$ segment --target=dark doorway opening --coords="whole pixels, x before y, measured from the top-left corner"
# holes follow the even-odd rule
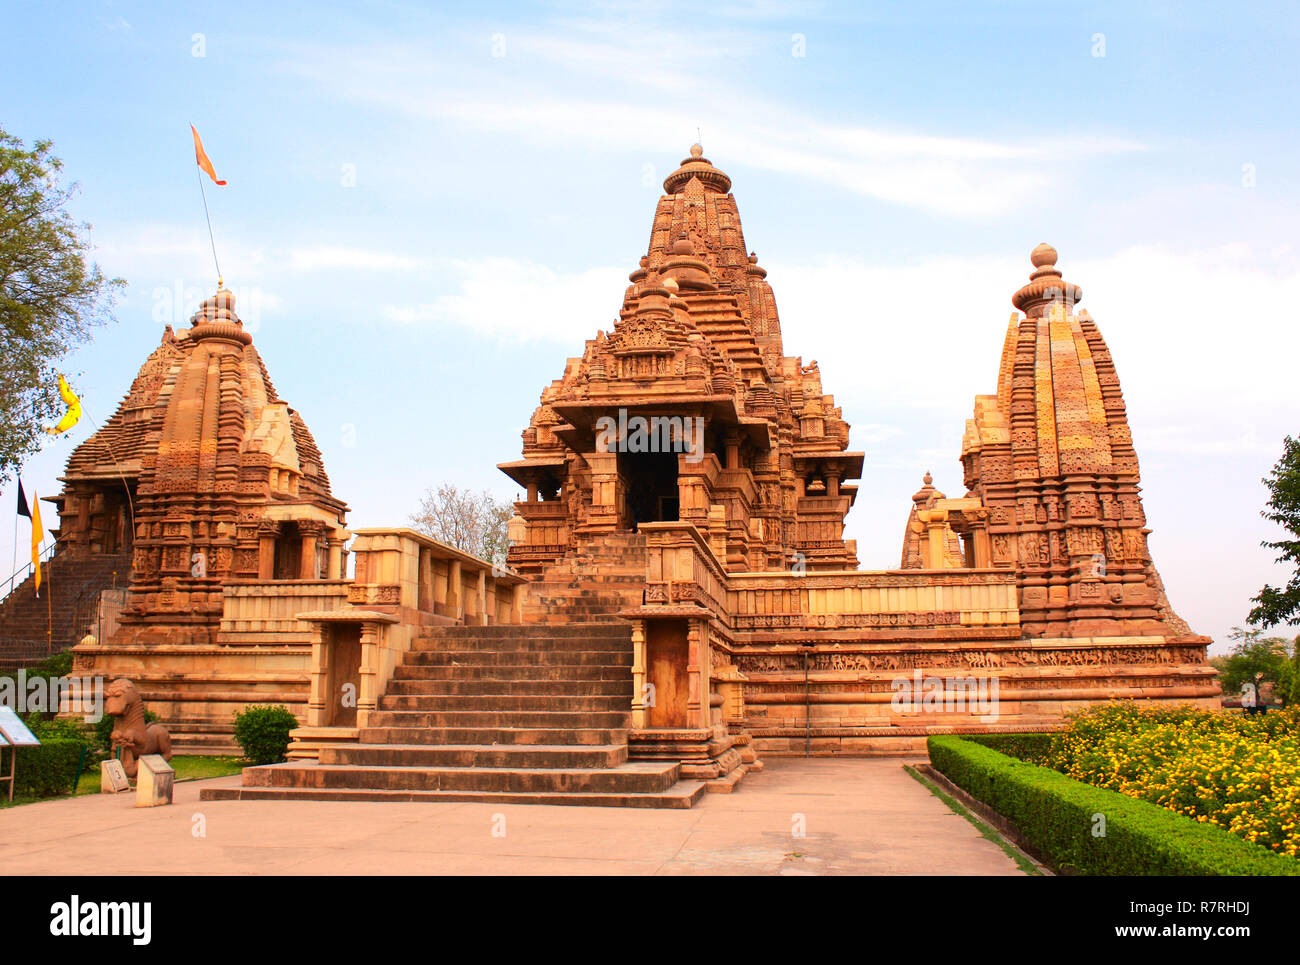
[[[625,487],[624,524],[630,531],[636,531],[637,525],[646,522],[675,521],[679,519],[678,471],[678,454],[671,452],[653,452],[649,453],[619,453],[619,474]]]
[[[302,538],[296,523],[287,522],[282,525],[280,533],[275,540],[274,550],[273,580],[296,580],[301,577],[302,563]]]

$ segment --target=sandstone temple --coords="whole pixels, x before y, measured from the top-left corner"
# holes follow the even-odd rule
[[[632,269],[613,331],[596,331],[545,389],[522,435],[522,452],[499,467],[527,493],[515,507],[506,562],[480,560],[404,527],[348,531],[345,504],[332,494],[322,455],[300,414],[278,396],[226,290],[205,301],[185,331],[166,330],[112,420],[71,455],[63,481],[56,565],[75,575],[92,607],[77,612],[74,674],[132,678],[184,751],[230,752],[232,712],[252,703],[286,702],[301,720],[287,764],[246,770],[243,787],[204,790],[207,797],[521,801],[687,807],[706,791],[729,791],[767,755],[915,752],[929,733],[1050,730],[1072,709],[1117,698],[1217,706],[1219,690],[1205,647],[1172,609],[1148,548],[1137,461],[1115,363],[1051,246],[1034,248],[1028,282],[1015,292],[992,394],[976,395],[959,454],[966,493],[948,498],[929,479],[898,513],[903,533],[897,569],[863,569],[843,530],[863,469],[863,453],[849,451],[849,425],[813,363],[787,353],[772,286],[745,241],[730,179],[695,147],[663,184],[646,253]],[[24,586],[0,609],[0,628],[22,618]]]

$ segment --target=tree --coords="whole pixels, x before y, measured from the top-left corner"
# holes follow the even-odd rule
[[[91,328],[109,321],[116,293],[125,283],[120,279],[105,279],[97,266],[87,262],[91,244],[82,232],[90,226],[76,224],[65,209],[78,185],[60,185],[61,160],[51,154],[52,141],[40,139],[27,151],[20,140],[0,130],[0,356],[5,361],[0,367],[0,483],[14,475],[25,458],[39,449],[45,425],[54,422],[64,407],[58,391],[56,364],[73,346],[89,341]]]
[[[1262,480],[1271,492],[1266,511],[1261,512],[1262,516],[1283,527],[1292,538],[1275,541],[1263,541],[1262,545],[1280,552],[1275,562],[1292,564],[1296,569],[1285,588],[1276,588],[1267,584],[1251,602],[1258,604],[1249,612],[1248,623],[1258,626],[1274,626],[1284,622],[1290,625],[1300,624],[1300,440],[1287,436],[1284,441],[1283,455],[1273,468],[1269,477]]]
[[[1300,705],[1300,636],[1296,636],[1292,643],[1291,682],[1286,700],[1287,706],[1295,706]]]
[[[1236,627],[1227,635],[1237,642],[1228,656],[1214,658],[1212,663],[1220,673],[1220,682],[1224,695],[1239,695],[1243,683],[1254,681],[1259,674],[1276,685],[1278,693],[1286,695],[1292,686],[1291,644],[1283,638],[1263,636],[1262,630]]]
[[[510,502],[498,500],[485,490],[478,493],[449,484],[442,484],[436,490],[428,489],[422,498],[418,511],[409,517],[412,526],[419,531],[483,560],[503,564],[507,547],[507,524],[514,512]]]

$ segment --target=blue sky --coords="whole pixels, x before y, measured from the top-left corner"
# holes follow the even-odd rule
[[[707,156],[731,176],[747,238],[775,289],[788,354],[817,359],[868,460],[849,530],[865,568],[896,567],[909,500],[927,469],[948,495],[961,495],[958,443],[975,394],[992,392],[1012,293],[1026,280],[1032,246],[1048,240],[1112,347],[1141,463],[1152,550],[1177,610],[1221,644],[1263,582],[1286,579],[1259,542],[1276,534],[1258,515],[1267,494],[1260,482],[1296,425],[1299,156],[1295,119],[1300,18],[1294,5],[1126,4],[835,4],[774,1],[754,4],[633,3],[496,5],[170,4],[8,4],[13,44],[0,69],[0,126],[27,141],[49,136],[80,189],[74,213],[90,223],[100,265],[129,283],[116,317],[67,367],[93,421],[107,420],[167,321],[180,325],[215,284],[187,125],[196,124],[226,188],[207,186],[222,268],[278,389],[309,421],[355,526],[403,522],[425,487],[448,481],[514,496],[494,463],[519,457],[520,435],[543,387],[617,311],[628,274],[645,250],[659,186],[700,132]],[[93,430],[88,420],[24,467],[26,488],[48,495],[71,448]],[[12,517],[0,517],[0,546],[12,545]]]

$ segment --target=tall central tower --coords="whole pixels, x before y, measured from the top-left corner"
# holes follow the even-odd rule
[[[614,329],[587,341],[581,356],[569,359],[562,377],[548,385],[523,437],[523,459],[499,466],[527,490],[509,557],[511,565],[529,574],[576,552],[582,543],[603,533],[631,532],[643,522],[678,520],[692,522],[716,549],[730,572],[801,567],[808,571],[855,569],[856,547],[843,539],[843,522],[855,496],[863,455],[847,451],[849,427],[831,395],[824,395],[817,363],[785,355],[775,297],[755,254],[747,252],[730,178],[704,157],[698,143],[665,182],[655,213],[648,250],[630,277]]]

